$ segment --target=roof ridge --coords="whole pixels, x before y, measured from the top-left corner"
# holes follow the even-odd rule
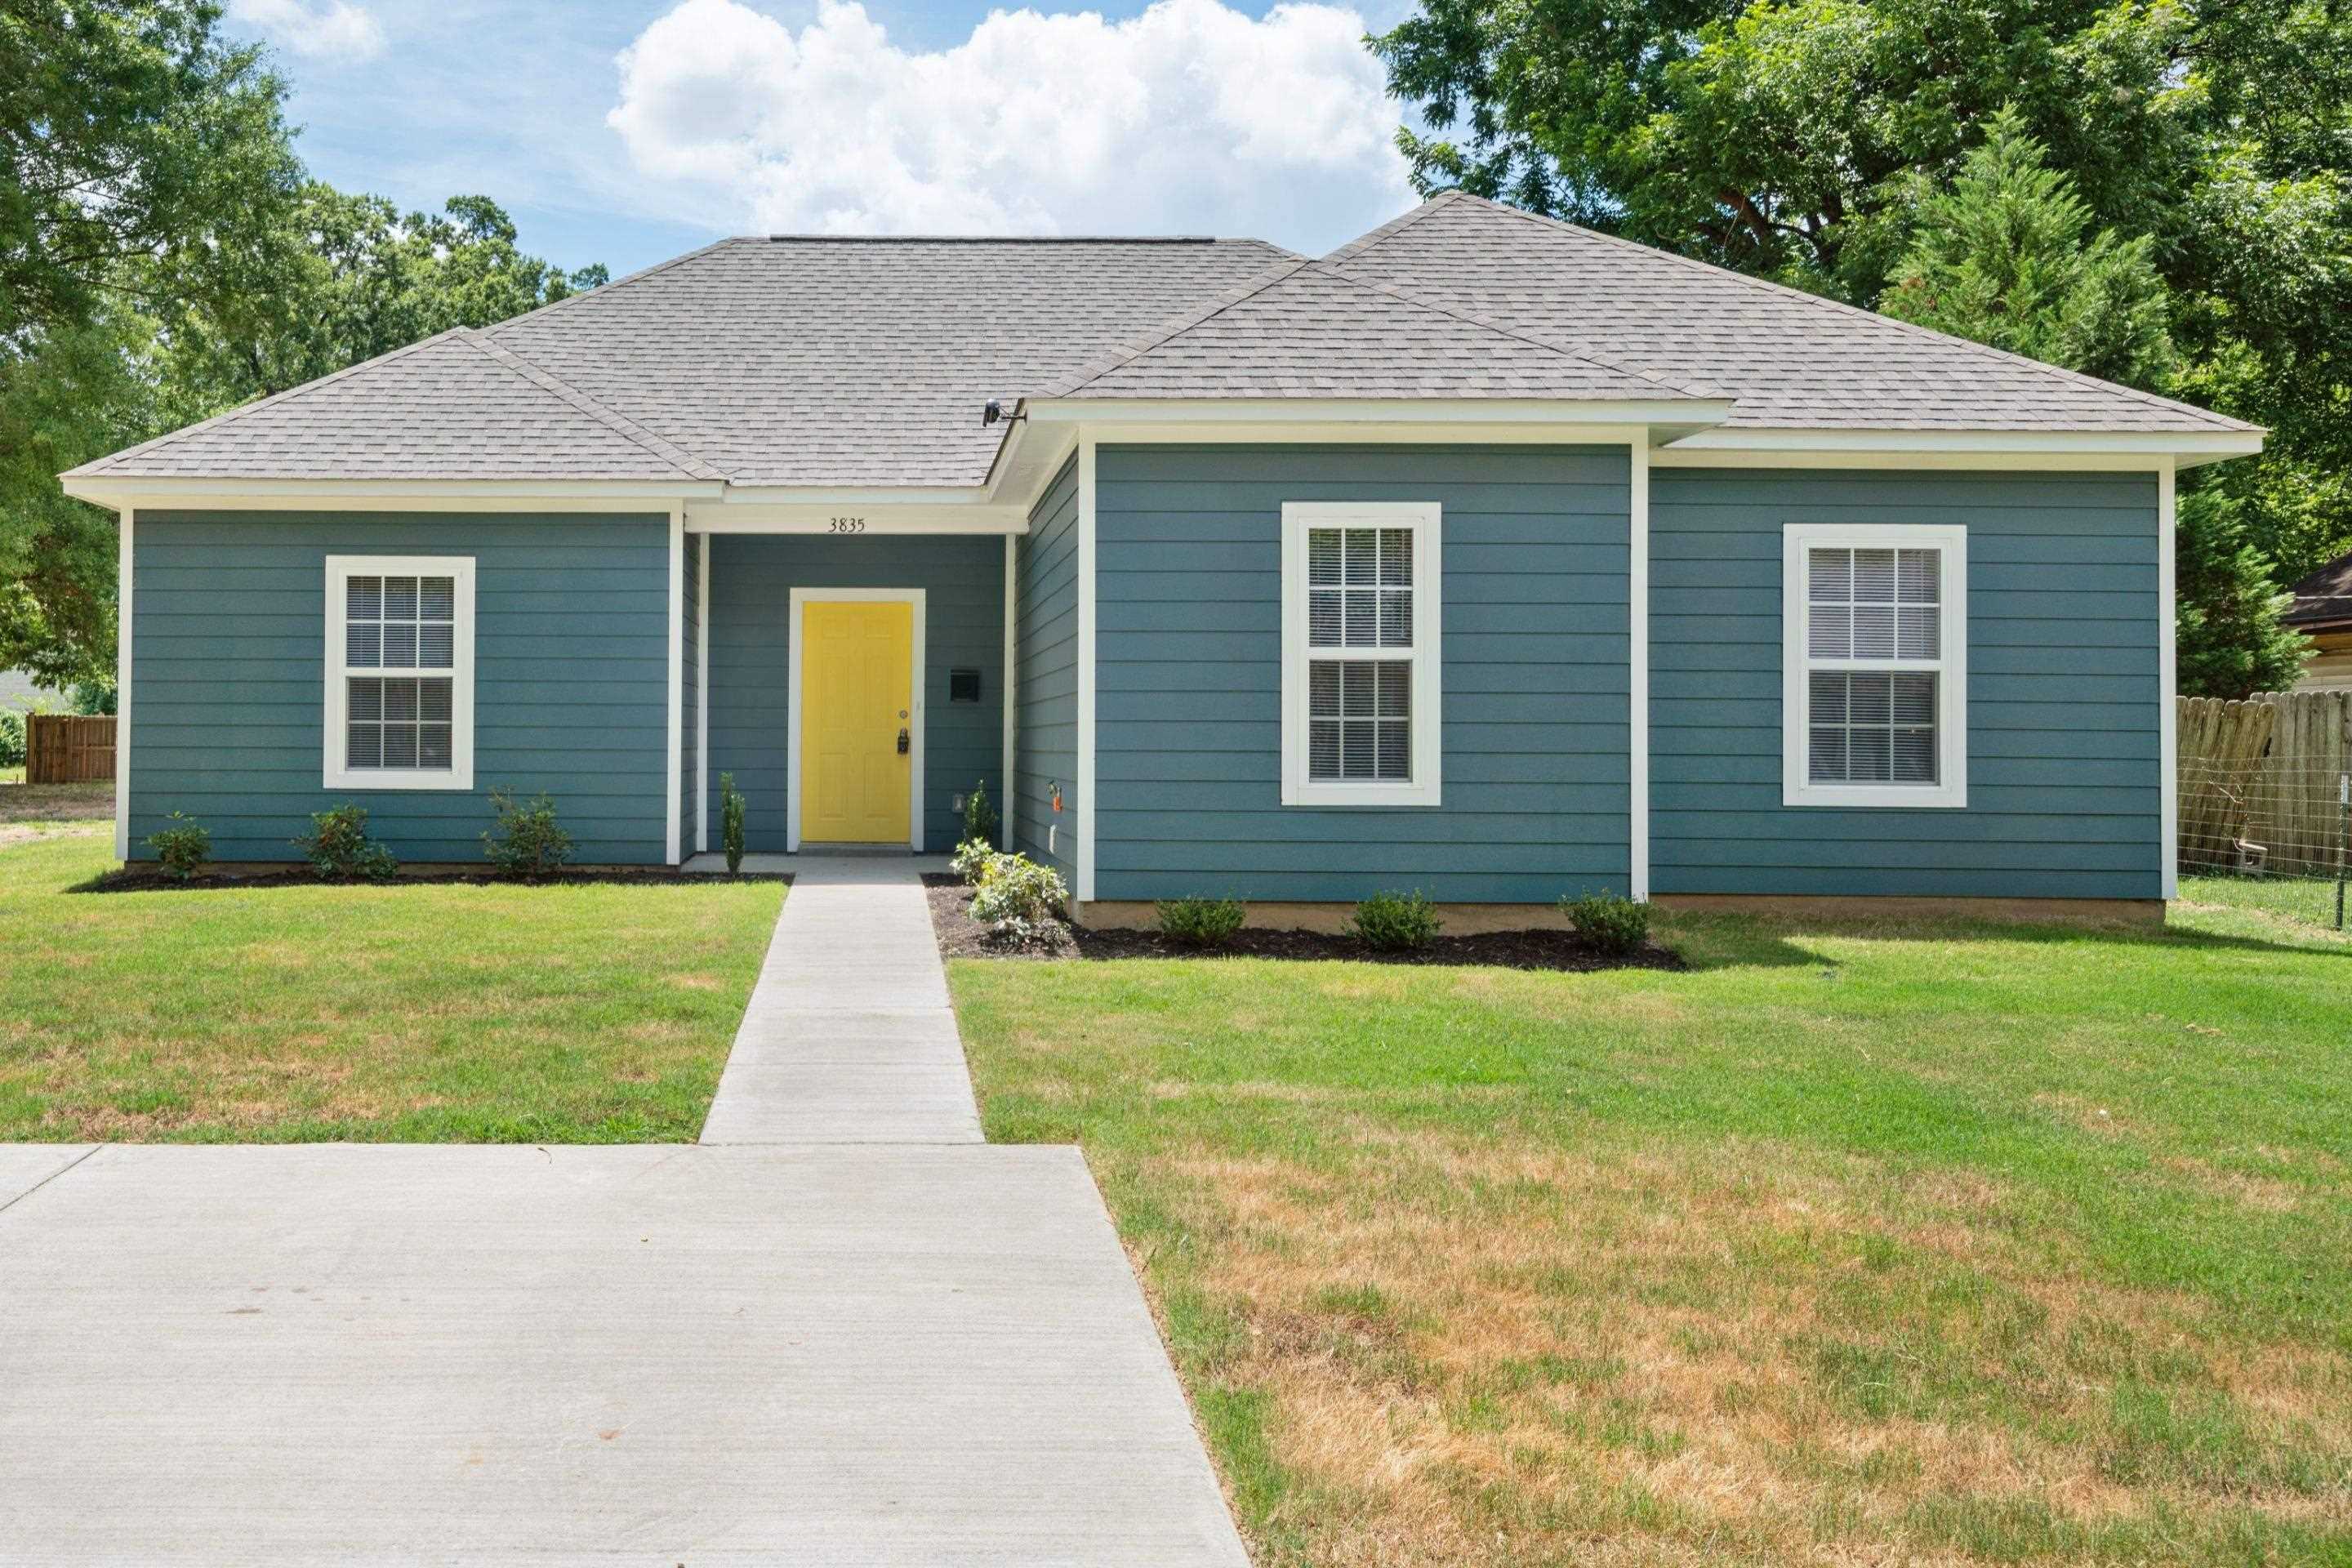
[[[1450,188],[1422,201],[1403,213],[1318,258],[1323,264],[1337,265],[1382,242],[1459,197],[1464,193]]]
[[[457,329],[458,337],[478,352],[647,451],[698,479],[725,481],[729,474],[634,420],[583,393],[502,344],[495,342],[475,329]]]
[[[1570,348],[1481,313],[1416,295],[1393,285],[1351,277],[1318,260],[1307,268],[1359,288],[1376,291],[1413,307],[1453,318],[1562,357],[1576,360],[1611,373],[1651,384],[1685,397],[1714,401],[1733,401],[1727,393],[1699,386],[1686,386],[1657,374],[1616,363],[1580,347]]]
[[[414,353],[467,331],[457,326],[271,395],[252,400],[65,471],[60,477],[100,476],[121,461],[156,450],[248,415],[316,391],[361,372]]]
[[[2074,371],[1790,286],[1738,271],[1457,190],[1448,193],[1480,208],[1622,247],[1689,269],[1697,269],[1765,291],[1893,329],[1897,332],[1956,345],[1982,357],[2040,372],[2082,385],[2123,395],[2168,411],[2186,413],[2223,428],[2259,432],[2263,428],[2180,401]]]
[[[1248,281],[1226,290],[1203,304],[1165,321],[1122,343],[1032,395],[1038,397],[1064,397],[1162,345],[1182,332],[1264,291],[1315,263],[1303,258],[1283,263]]]

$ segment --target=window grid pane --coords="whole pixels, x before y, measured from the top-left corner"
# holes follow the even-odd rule
[[[1814,671],[1808,679],[1808,775],[1811,783],[1931,784],[1938,784],[1937,702],[1939,675],[1930,671],[1867,672]]]
[[[1935,660],[1941,658],[1941,551],[1935,549],[1815,548],[1808,550],[1808,653],[1812,658]]]
[[[1307,530],[1307,606],[1308,645],[1317,648],[1411,648],[1413,645],[1412,529],[1309,529]]]
[[[354,575],[345,579],[345,665],[351,670],[451,671],[455,669],[456,577],[452,575]],[[358,769],[449,771],[454,765],[454,675],[346,676],[346,767]]]
[[[1308,664],[1308,779],[1317,782],[1411,782],[1411,662],[1404,660],[1311,660]]]

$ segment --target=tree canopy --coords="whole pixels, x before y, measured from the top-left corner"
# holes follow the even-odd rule
[[[488,196],[458,195],[439,215],[404,214],[379,196],[346,194],[306,175],[283,118],[284,85],[255,49],[228,47],[217,37],[218,5],[181,0],[14,0],[0,17],[0,668],[26,666],[52,686],[106,677],[113,667],[115,539],[110,516],[62,496],[54,476],[64,468],[454,327],[486,325],[605,281],[601,266],[567,274],[518,248],[516,226]]]

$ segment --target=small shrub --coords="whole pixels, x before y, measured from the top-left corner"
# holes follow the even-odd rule
[[[745,853],[745,799],[735,785],[730,773],[722,773],[719,780],[721,835],[722,847],[728,870],[730,875],[739,873]]]
[[[1589,945],[1601,952],[1621,956],[1638,952],[1647,941],[1651,921],[1651,907],[1606,890],[1581,897],[1562,897],[1559,906],[1573,931]]]
[[[1066,905],[1066,888],[1061,877],[1050,868],[1038,865],[1019,853],[992,855],[983,868],[971,906],[971,916],[1001,937],[1024,941],[1043,933],[1050,920]]]
[[[367,837],[368,813],[364,808],[349,804],[311,816],[311,832],[292,841],[320,877],[329,881],[383,880],[396,873],[399,864],[386,846]]]
[[[988,844],[994,842],[1000,823],[999,815],[991,803],[982,780],[965,798],[961,839],[966,844],[975,841]]]
[[[1413,951],[1426,947],[1443,926],[1433,903],[1417,890],[1408,893],[1381,891],[1360,901],[1344,930],[1349,935],[1373,950],[1396,952]]]
[[[25,764],[26,758],[26,725],[24,714],[14,710],[0,710],[0,767],[12,767]]]
[[[169,826],[146,838],[145,842],[153,851],[164,873],[176,880],[187,881],[212,858],[209,830],[187,818],[183,812],[173,810],[166,819]]]
[[[950,859],[950,869],[968,886],[977,886],[988,862],[998,853],[986,839],[971,838],[960,844]]]
[[[571,859],[572,845],[568,833],[559,826],[553,798],[544,792],[520,803],[504,790],[492,789],[489,799],[497,818],[497,826],[482,835],[487,855],[503,874],[520,878],[541,878],[555,872]]]
[[[1199,948],[1219,946],[1241,929],[1246,919],[1246,905],[1239,900],[1195,898],[1160,900],[1155,907],[1160,931],[1179,944]]]

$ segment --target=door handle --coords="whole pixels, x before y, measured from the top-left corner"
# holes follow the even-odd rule
[[[908,728],[902,726],[898,732],[897,751],[899,755],[908,755],[910,751],[910,739]]]

